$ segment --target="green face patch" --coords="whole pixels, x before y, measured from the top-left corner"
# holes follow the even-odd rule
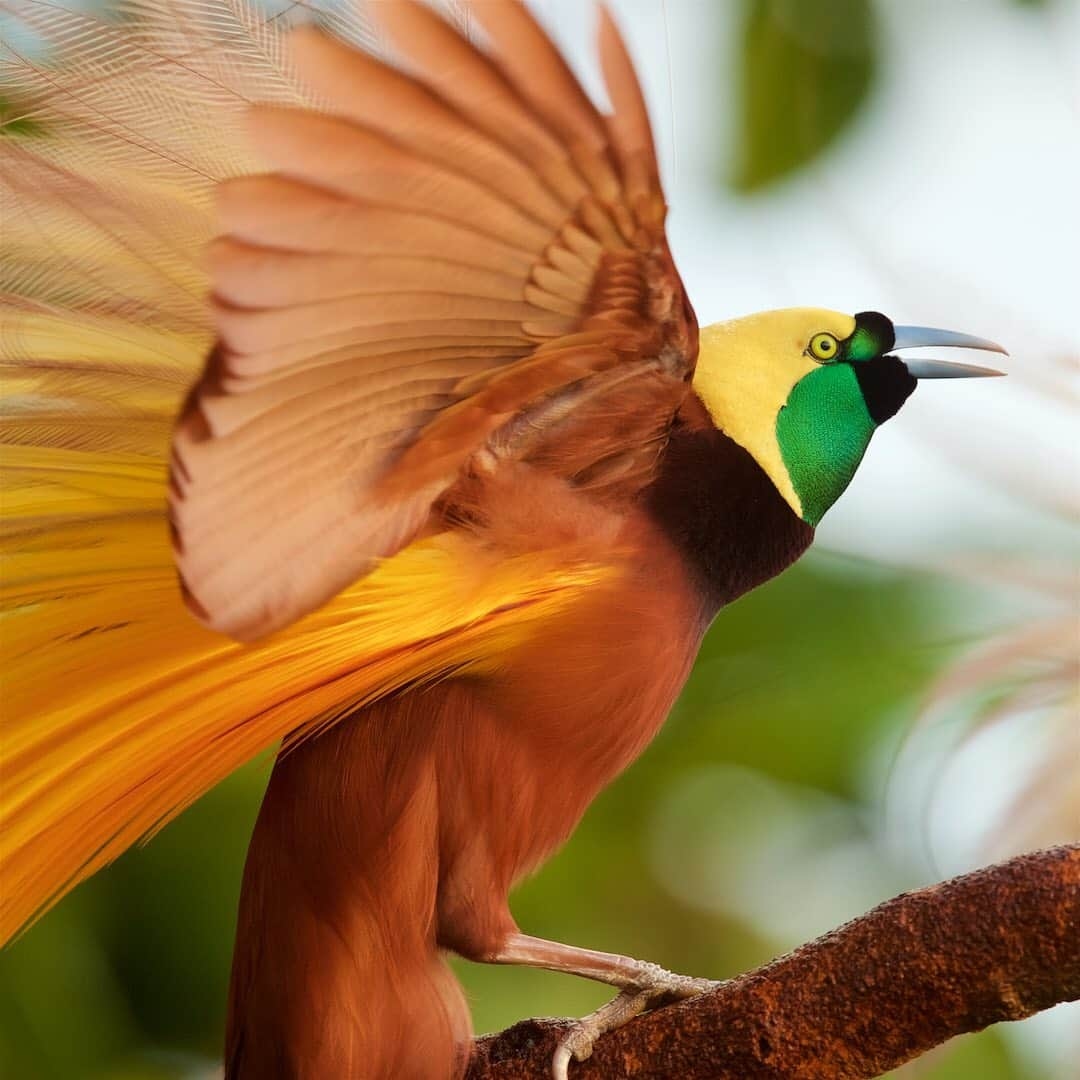
[[[875,328],[858,323],[855,331],[843,345],[844,359],[850,361],[867,361],[879,355],[883,350],[883,345],[880,335],[875,332]]]
[[[875,427],[851,363],[837,363],[824,366],[799,379],[777,418],[776,436],[783,460],[802,507],[804,520],[815,527],[828,509],[849,484],[865,452]]]

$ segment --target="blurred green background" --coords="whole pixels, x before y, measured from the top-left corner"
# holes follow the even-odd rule
[[[720,978],[754,967],[894,894],[1010,850],[1080,836],[1070,809],[1028,823],[1014,797],[1072,739],[1077,723],[1068,644],[1061,657],[1017,655],[954,699],[939,701],[932,690],[936,679],[985,642],[1041,619],[1076,616],[1075,575],[1056,569],[1076,556],[1068,514],[1025,531],[1038,512],[1020,496],[1010,511],[1026,528],[989,538],[946,518],[933,521],[942,566],[967,565],[966,579],[912,566],[820,552],[720,615],[671,720],[643,758],[597,800],[568,846],[514,895],[514,914],[528,933],[648,958],[676,970]],[[216,1075],[241,866],[270,763],[264,759],[233,776],[155,838],[81,887],[0,956],[0,1075],[7,1080],[189,1080]],[[718,85],[721,136],[709,148],[715,197],[767,206],[771,193],[828,158],[872,107],[889,49],[884,0],[735,0],[720,6],[725,29]],[[1022,1038],[1000,1028],[955,1041],[902,1071],[935,1080],[1061,1080],[1077,1066],[1076,1048],[1063,1034],[1075,1011],[1065,1020],[1044,1021]],[[480,1032],[500,1029],[525,1016],[583,1014],[606,998],[603,987],[550,973],[458,964]],[[974,22],[1010,5],[1025,20],[1049,19],[1061,10],[1051,1],[989,0],[963,5]],[[1015,499],[1015,477],[983,472],[979,484]],[[639,8],[650,18],[664,5],[621,4],[632,37]],[[49,137],[22,122],[5,130],[9,137]],[[0,112],[17,110],[17,89],[0,96]],[[1045,691],[1015,710],[1007,707],[1033,686]],[[1000,821],[1023,824],[1000,844]],[[695,0],[669,0],[675,18]],[[932,723],[913,728],[930,701]],[[988,550],[998,562],[971,570]],[[536,5],[554,23],[560,9]]]

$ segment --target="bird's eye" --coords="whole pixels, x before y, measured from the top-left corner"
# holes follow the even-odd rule
[[[823,332],[815,335],[810,341],[809,350],[812,357],[821,362],[829,362],[835,360],[839,354],[839,341],[831,334]]]

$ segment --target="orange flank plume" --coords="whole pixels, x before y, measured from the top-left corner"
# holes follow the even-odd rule
[[[7,511],[2,623],[11,672],[4,684],[2,793],[0,797],[0,855],[5,883],[0,904],[0,940],[7,940],[83,879],[156,830],[234,769],[291,733],[298,740],[361,706],[409,685],[471,670],[482,672],[613,571],[609,566],[568,562],[564,552],[548,550],[497,561],[457,535],[443,534],[415,542],[320,610],[257,646],[241,646],[199,626],[184,607],[176,584],[161,496],[165,464],[129,455],[90,455],[79,451],[20,447],[6,451],[4,506]],[[45,505],[79,512],[52,524],[19,513]]]

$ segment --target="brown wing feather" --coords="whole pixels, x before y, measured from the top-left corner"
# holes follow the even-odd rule
[[[219,343],[175,430],[171,503],[178,565],[192,609],[208,624],[243,640],[263,636],[311,610],[417,534],[436,500],[480,447],[539,464],[604,497],[626,498],[645,483],[696,356],[696,326],[665,242],[663,201],[645,106],[628,56],[608,15],[602,17],[599,52],[616,114],[601,117],[545,34],[517,0],[490,1],[474,9],[491,42],[491,56],[480,51],[422,3],[396,0],[376,9],[407,69],[399,70],[308,28],[292,32],[286,44],[297,73],[326,111],[257,106],[249,119],[254,146],[272,173],[221,184],[218,201],[222,235],[209,252]]]

